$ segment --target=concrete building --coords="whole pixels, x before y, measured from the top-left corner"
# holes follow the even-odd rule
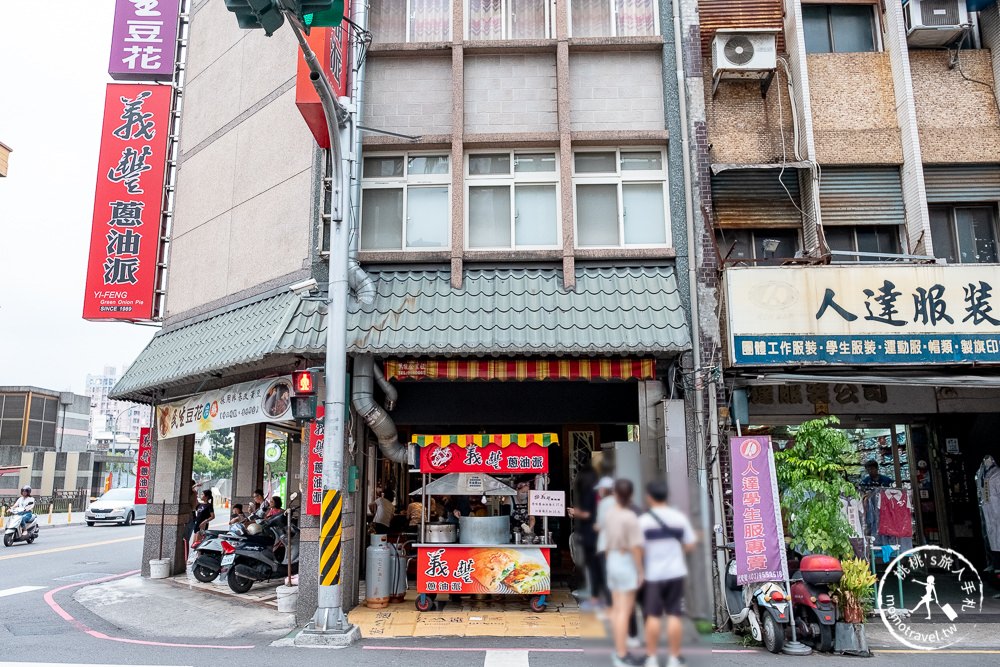
[[[12,149],[0,141],[0,177],[6,177],[8,173],[9,156],[12,151]]]
[[[89,442],[89,397],[28,386],[0,386],[0,467],[13,466],[25,466],[19,476],[0,476],[0,495],[15,495],[21,486],[29,484],[39,491],[39,495],[51,495],[53,491],[73,493],[79,489],[90,490],[93,462],[87,451]]]
[[[913,513],[912,543],[951,546],[982,564],[984,535],[976,508],[975,473],[988,454],[998,417],[997,320],[982,313],[1000,279],[997,239],[1000,198],[1000,117],[995,85],[1000,68],[1000,16],[995,2],[941,2],[921,14],[921,4],[781,0],[698,2],[700,22],[687,44],[693,58],[688,86],[695,123],[703,123],[695,160],[702,205],[715,231],[702,237],[700,289],[725,304],[715,343],[724,351],[726,392],[715,392],[721,405],[732,403],[746,430],[786,442],[789,429],[816,415],[837,414],[863,460],[875,460],[893,485],[908,491]],[[731,484],[726,447],[714,472],[717,522],[731,525],[733,517],[722,505],[723,487]],[[750,61],[776,51],[769,64],[756,69]]]
[[[91,399],[90,420],[90,428],[96,444],[99,439],[102,443],[108,440],[126,440],[134,443],[138,442],[140,429],[150,426],[150,408],[141,404],[112,400],[109,394],[122,374],[113,366],[105,366],[101,374],[88,374],[86,378],[86,390]]]
[[[345,495],[343,569],[347,606],[355,604],[367,531],[365,509],[379,488],[394,488],[400,498],[420,484],[399,466],[403,444],[416,434],[554,432],[560,440],[549,474],[576,501],[575,479],[603,444],[632,439],[638,470],[686,480],[697,456],[683,399],[690,366],[688,230],[672,11],[669,3],[534,3],[530,6],[457,0],[422,3],[402,13],[389,0],[371,0],[369,16],[355,9],[356,21],[374,35],[362,69],[355,60],[351,86],[363,126],[398,134],[367,132],[351,158],[352,289],[348,336],[353,386],[379,385],[378,394],[356,392],[344,474],[358,472],[359,486]],[[148,521],[150,558],[162,527],[175,570],[183,569],[182,527],[187,523],[194,425],[205,429],[217,420],[215,406],[276,390],[289,371],[323,364],[327,308],[288,290],[290,285],[312,278],[325,286],[329,220],[324,217],[326,160],[296,108],[296,45],[287,28],[266,39],[260,31],[240,31],[222,3],[195,1],[192,7],[164,327],[114,387],[112,398],[157,405],[153,492]],[[313,481],[298,423],[261,416],[237,426],[233,496],[245,499],[261,480],[266,429],[289,432],[291,487],[310,493]],[[318,518],[302,516],[299,618],[308,618],[316,605]],[[374,399],[394,390],[400,399],[391,419]],[[569,570],[568,528],[560,536],[559,567]]]

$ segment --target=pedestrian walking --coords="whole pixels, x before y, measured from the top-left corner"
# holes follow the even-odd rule
[[[636,593],[642,584],[644,575],[643,550],[643,537],[638,517],[632,507],[633,485],[629,480],[619,479],[614,484],[614,494],[615,504],[603,513],[600,529],[606,549],[606,578],[612,601],[610,618],[615,651],[613,662],[614,667],[631,667],[635,665],[628,653],[627,643],[629,620],[634,613]]]
[[[695,548],[696,537],[689,520],[682,512],[667,505],[669,488],[664,480],[654,480],[646,486],[646,500],[649,510],[641,515],[638,520],[643,535],[645,576],[644,605],[646,632],[646,654],[645,667],[658,667],[657,650],[662,627],[661,618],[667,616],[667,632],[669,655],[667,667],[679,667],[685,664],[681,656],[681,647],[683,635],[684,587],[688,571],[684,556]]]

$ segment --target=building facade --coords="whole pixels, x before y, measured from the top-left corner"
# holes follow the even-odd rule
[[[141,429],[150,426],[150,408],[141,404],[112,400],[109,395],[122,374],[113,366],[105,366],[101,374],[88,374],[86,378],[86,391],[91,400],[90,417],[90,427],[94,443],[104,443],[109,440],[115,442],[124,439],[134,444],[138,442]]]
[[[705,238],[707,271],[701,284],[723,303],[717,346],[725,364],[723,405],[730,404],[745,433],[770,435],[779,445],[789,439],[789,429],[817,415],[837,415],[863,461],[875,461],[894,487],[906,490],[913,518],[912,543],[954,547],[979,565],[988,564],[989,545],[977,511],[976,474],[995,452],[990,434],[997,420],[997,321],[990,304],[998,279],[998,205],[1000,201],[1000,117],[995,85],[1000,68],[1000,22],[996,2],[884,3],[766,0],[762,2],[700,2],[698,39],[691,44],[700,80],[688,89],[702,93],[705,139],[696,157],[703,211],[709,212],[714,237]],[[733,518],[720,502],[730,481],[726,448],[715,476],[716,522],[727,526]],[[867,536],[880,545],[886,537],[876,528]],[[732,419],[718,417],[724,428],[732,428]]]
[[[562,444],[552,455],[551,484],[576,499],[575,479],[604,444],[630,442],[640,479],[670,470],[682,497],[696,460],[683,378],[690,378],[689,235],[675,37],[679,30],[668,2],[489,3],[461,0],[416,3],[405,13],[386,0],[353,8],[356,30],[348,94],[365,129],[349,158],[352,289],[348,304],[352,416],[344,473],[360,481],[345,494],[343,567],[346,605],[356,604],[361,557],[367,544],[365,509],[380,487],[410,493],[415,482],[402,466],[406,443],[417,434],[553,432]],[[192,3],[164,327],[115,386],[112,398],[158,405],[148,552],[153,558],[161,526],[176,570],[183,568],[182,528],[187,521],[194,438],[192,418],[204,429],[212,422],[179,405],[212,406],[214,396],[255,396],[235,385],[278,381],[293,370],[323,365],[327,306],[291,286],[313,279],[326,287],[329,226],[326,158],[296,108],[296,44],[286,29],[267,39],[260,31],[240,31],[222,3]],[[237,426],[233,497],[246,499],[262,478],[264,435],[268,429],[288,432],[291,487],[310,495],[313,482],[302,426],[284,416]],[[299,617],[305,620],[316,607],[318,517],[302,516]],[[568,523],[557,538],[568,547]],[[566,548],[559,567],[571,568]]]

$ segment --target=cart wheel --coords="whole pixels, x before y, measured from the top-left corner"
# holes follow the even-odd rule
[[[419,594],[416,600],[416,609],[421,612],[426,612],[431,610],[434,606],[434,602],[429,595],[425,594]]]
[[[530,600],[530,606],[532,610],[537,613],[544,612],[547,606],[546,596],[542,595],[537,596],[533,596]]]

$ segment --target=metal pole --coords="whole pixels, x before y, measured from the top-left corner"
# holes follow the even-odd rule
[[[286,11],[285,15],[297,39],[324,112],[330,141],[333,177],[328,185],[331,192],[329,275],[325,377],[323,470],[322,475],[323,492],[320,533],[318,606],[308,630],[314,633],[349,636],[355,632],[344,613],[341,583],[342,555],[342,516],[343,506],[342,485],[344,458],[346,396],[347,302],[348,292],[347,269],[349,232],[343,218],[345,192],[342,141],[349,136],[348,113],[339,103],[314,53],[305,38],[303,28],[292,13]]]

